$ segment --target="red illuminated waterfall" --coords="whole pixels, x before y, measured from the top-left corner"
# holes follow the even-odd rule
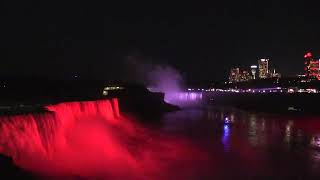
[[[186,142],[179,140],[161,136],[144,128],[121,116],[119,111],[117,98],[111,100],[104,100],[80,102],[70,102],[47,106],[49,112],[41,114],[34,114],[0,117],[0,153],[12,157],[14,161],[17,165],[33,172],[50,176],[54,175],[59,176],[93,177],[134,178],[148,178],[157,177],[157,179],[166,179],[173,170],[172,168],[184,165],[190,161],[191,154],[195,152]]]

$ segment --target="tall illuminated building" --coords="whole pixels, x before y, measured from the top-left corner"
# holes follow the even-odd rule
[[[229,81],[230,82],[239,82],[240,76],[240,68],[233,68],[230,70]]]
[[[259,71],[259,78],[261,79],[265,79],[269,77],[269,59],[261,59],[258,61]]]
[[[308,53],[304,55],[305,63],[305,76],[310,79],[314,79],[313,78],[320,80],[320,60],[315,60],[313,57],[312,53],[308,52]]]
[[[243,69],[237,68],[233,68],[230,70],[229,81],[231,83],[239,82],[250,81],[248,80],[252,79],[252,77],[249,72],[249,71]]]
[[[256,79],[257,66],[255,65],[253,65],[249,68],[251,68],[251,71],[253,79]]]
[[[241,82],[248,81],[252,79],[252,76],[250,75],[250,71],[246,71],[248,70],[241,69],[240,72],[240,77],[239,81]]]

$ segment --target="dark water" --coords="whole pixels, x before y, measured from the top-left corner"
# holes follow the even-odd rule
[[[204,178],[216,178],[220,179],[247,178],[284,179],[282,178],[297,179],[307,179],[320,178],[320,138],[320,122],[320,117],[285,115],[275,115],[259,113],[251,113],[229,108],[222,108],[211,106],[204,106],[200,107],[187,107],[180,111],[166,114],[163,118],[164,124],[161,130],[167,134],[185,137],[207,152],[209,157],[208,161],[194,166],[202,166],[202,171],[195,175],[195,177]],[[224,125],[223,119],[228,116],[234,123],[231,125]]]

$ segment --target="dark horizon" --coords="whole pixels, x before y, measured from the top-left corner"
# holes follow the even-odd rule
[[[316,57],[320,57],[320,49],[318,45],[320,25],[317,21],[319,17],[317,10],[319,3],[299,3],[288,1],[279,1],[257,2],[252,1],[230,2],[213,2],[205,4],[178,4],[155,3],[145,4],[112,4],[106,3],[96,4],[85,1],[57,2],[53,3],[43,2],[21,1],[17,2],[5,1],[1,14],[1,46],[4,51],[1,56],[0,77],[39,77],[51,79],[67,79],[76,75],[86,79],[125,80],[132,78],[132,74],[128,70],[126,62],[129,57],[133,56],[143,63],[151,63],[171,67],[181,74],[187,84],[208,83],[219,80],[226,80],[230,69],[235,66],[248,67],[253,64],[257,64],[257,60],[261,58],[269,58],[272,66],[284,75],[295,75],[303,72],[304,54],[311,51]]]

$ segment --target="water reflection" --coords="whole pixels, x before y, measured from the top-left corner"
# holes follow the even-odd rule
[[[207,117],[209,120],[213,120],[217,118],[217,113],[216,113],[212,111],[208,111],[207,113]]]
[[[297,134],[296,141],[299,143],[304,143],[305,142],[305,138],[307,138],[306,135],[304,135],[302,130],[297,130]]]
[[[310,154],[311,160],[311,167],[312,171],[317,172],[319,171],[320,167],[320,151],[316,150],[311,150]]]
[[[320,148],[320,136],[318,135],[316,135],[312,137],[311,136],[310,145],[315,148]]]
[[[257,125],[255,120],[251,120],[249,123],[249,130],[248,132],[249,136],[249,140],[250,144],[255,146],[256,145],[258,144],[258,139],[259,137],[257,135]]]
[[[225,113],[222,111],[220,114],[220,119],[223,120],[225,116]]]
[[[320,123],[320,116],[317,121],[308,122],[307,117],[299,117],[279,115],[274,115],[254,113],[249,113],[233,109],[225,108],[205,107],[207,108],[188,108],[175,113],[170,113],[164,117],[166,123],[166,127],[170,125],[170,131],[185,134],[193,139],[197,143],[204,146],[202,147],[212,154],[215,163],[219,164],[221,171],[228,174],[231,165],[240,172],[244,172],[248,173],[248,169],[254,173],[258,165],[262,167],[259,171],[263,174],[274,173],[292,173],[298,175],[309,173],[320,176],[320,128],[316,129],[315,123]],[[222,123],[226,116],[234,123],[230,126]],[[312,131],[309,131],[308,127],[312,127]],[[307,121],[308,128],[304,125]],[[284,172],[280,171],[283,167]]]
[[[291,120],[290,119],[286,125],[285,130],[285,134],[284,141],[289,144],[290,144],[292,137],[292,133],[293,121]]]
[[[231,112],[230,117],[231,122],[234,122],[235,120],[235,116],[233,112],[232,114]]]
[[[247,132],[248,134],[248,140],[250,145],[255,146],[260,146],[266,144],[267,138],[267,125],[268,123],[264,117],[260,117],[258,118],[256,114],[249,114],[248,121],[247,120],[248,126]],[[246,121],[245,119],[244,121]]]
[[[229,145],[231,145],[230,142],[230,126],[228,125],[224,125],[223,127],[223,131],[222,142],[224,146],[224,150],[227,152],[230,151],[231,146]]]

